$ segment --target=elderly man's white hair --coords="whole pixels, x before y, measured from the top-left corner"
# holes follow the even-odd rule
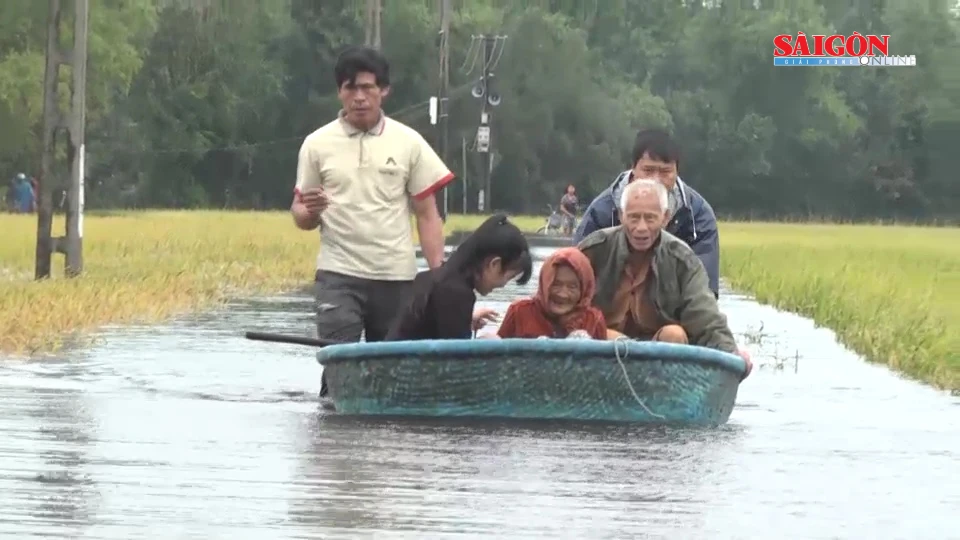
[[[669,198],[667,189],[659,181],[650,179],[637,179],[627,184],[621,193],[619,204],[619,208],[621,212],[626,212],[626,207],[628,202],[633,196],[650,191],[656,194],[659,201],[661,211],[666,212],[669,208]]]

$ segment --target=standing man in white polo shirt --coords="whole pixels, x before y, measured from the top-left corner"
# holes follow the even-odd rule
[[[417,268],[410,224],[411,208],[416,219],[421,249],[430,269],[442,265],[444,242],[441,222],[434,195],[455,177],[418,131],[385,116],[380,105],[390,90],[389,63],[377,49],[355,46],[341,53],[334,70],[342,109],[337,118],[306,137],[299,151],[296,185],[291,209],[297,228],[320,231],[320,246],[315,281],[317,337],[342,341],[360,341],[362,330],[367,341],[382,341],[393,318],[404,308]]]

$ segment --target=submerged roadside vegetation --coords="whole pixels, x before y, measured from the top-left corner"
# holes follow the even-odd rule
[[[806,316],[836,332],[839,341],[871,361],[883,363],[910,376],[946,389],[960,389],[960,266],[960,228],[944,228],[765,223],[761,224],[729,223],[721,225],[722,274],[733,287],[754,295],[758,301]]]
[[[5,276],[0,283],[0,351],[17,354],[55,351],[68,339],[106,324],[143,323],[157,321],[209,307],[233,294],[266,292],[301,285],[310,274],[309,251],[314,248],[316,237],[298,232],[280,213],[189,212],[168,211],[119,213],[101,216],[89,216],[85,219],[84,274],[78,279],[63,279],[63,256],[53,255],[53,280],[33,282],[36,216],[0,215],[0,228],[5,232],[0,254]],[[63,216],[54,220],[54,231],[63,231]]]
[[[92,214],[85,218],[84,251],[85,273],[78,279],[63,279],[63,256],[53,255],[53,280],[33,282],[36,215],[0,214],[0,230],[4,233],[0,246],[0,353],[19,355],[51,352],[103,325],[151,323],[213,307],[233,297],[292,290],[312,281],[318,240],[316,234],[297,230],[286,212],[155,211]],[[445,230],[473,229],[482,221],[483,216],[451,216]],[[542,220],[538,218],[517,218],[518,225],[534,231]],[[54,231],[63,231],[63,215],[54,220]]]
[[[62,257],[54,256],[55,278],[45,282],[32,282],[36,216],[0,215],[4,238],[0,246],[0,353],[20,355],[55,351],[69,339],[86,335],[104,325],[155,322],[213,307],[232,297],[289,290],[305,285],[312,277],[317,236],[295,229],[287,212],[147,211],[88,216],[85,222],[85,273],[80,279],[62,279]],[[840,341],[865,357],[941,388],[960,390],[960,307],[955,299],[960,297],[960,228],[937,228],[755,223],[725,223],[721,225],[723,276],[733,287],[756,296],[759,301],[804,315],[835,331]],[[474,229],[485,216],[450,216],[445,232]],[[513,217],[524,231],[535,231],[542,223],[543,217]],[[62,216],[55,223],[55,230],[62,230]]]

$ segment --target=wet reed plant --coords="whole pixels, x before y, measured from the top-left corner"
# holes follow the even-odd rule
[[[870,226],[754,223],[725,223],[721,226],[722,274],[734,288],[753,294],[759,301],[810,317],[820,325],[832,329],[842,343],[871,361],[883,363],[910,376],[944,389],[957,390],[960,385],[960,229],[899,226]]]
[[[312,280],[318,241],[317,234],[296,229],[288,212],[148,211],[86,216],[84,236],[84,275],[75,279],[62,279],[63,255],[53,255],[54,278],[40,282],[33,281],[36,220],[34,215],[0,214],[0,354],[28,354],[50,352],[94,329],[109,324],[151,323],[207,308],[237,296],[284,291],[302,287]],[[474,229],[484,216],[450,217],[446,230]],[[55,235],[65,229],[61,215],[54,222]],[[526,225],[534,230],[542,220],[531,218]]]

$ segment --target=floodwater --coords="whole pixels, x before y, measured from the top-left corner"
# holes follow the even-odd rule
[[[319,369],[309,348],[243,340],[243,330],[312,334],[309,298],[295,295],[249,301],[169,326],[106,330],[99,344],[51,362],[0,362],[0,537],[207,539],[378,538],[782,538],[960,539],[960,400],[866,363],[836,344],[830,332],[725,290],[721,302],[740,338],[751,348],[759,368],[743,383],[729,424],[715,429],[678,429],[520,422],[358,420],[335,417],[318,408]],[[529,293],[530,286],[491,298],[501,309],[512,296]]]

